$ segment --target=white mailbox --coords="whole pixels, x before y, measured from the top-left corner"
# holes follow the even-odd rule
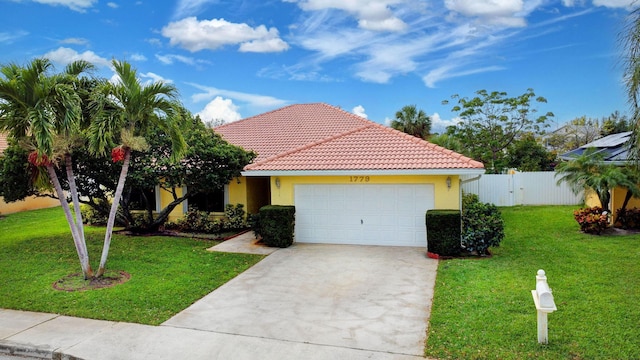
[[[548,331],[547,314],[557,310],[552,293],[552,290],[548,287],[547,278],[544,270],[538,270],[536,278],[536,289],[531,291],[534,302],[537,312],[538,342],[542,344],[548,344]]]

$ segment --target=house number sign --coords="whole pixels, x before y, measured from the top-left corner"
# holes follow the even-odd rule
[[[354,183],[359,183],[368,182],[370,181],[370,177],[368,176],[350,176],[349,178],[349,182]]]

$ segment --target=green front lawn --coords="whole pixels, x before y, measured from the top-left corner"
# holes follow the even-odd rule
[[[493,257],[488,259],[445,260],[440,261],[426,349],[427,356],[445,359],[640,359],[640,234],[620,236],[598,236],[581,234],[571,212],[577,207],[555,206],[502,208],[506,236],[499,248],[492,249]],[[537,344],[536,313],[530,290],[535,289],[535,276],[538,269],[545,269],[558,310],[548,315],[549,345]]]
[[[107,269],[124,270],[132,275],[129,281],[111,288],[79,292],[65,292],[52,289],[52,284],[67,275],[81,271],[71,235],[61,208],[53,208],[12,214],[0,219],[0,308],[47,312],[89,318],[157,325],[161,323],[261,260],[263,256],[256,255],[207,252],[206,248],[216,244],[211,241],[172,237],[147,237],[115,235],[112,242]],[[93,267],[97,267],[104,237],[104,228],[86,227],[88,245]]]

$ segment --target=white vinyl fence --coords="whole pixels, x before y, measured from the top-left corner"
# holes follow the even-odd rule
[[[484,174],[477,180],[463,181],[462,188],[464,192],[477,194],[481,202],[492,203],[498,206],[533,205],[575,205],[583,203],[583,193],[575,195],[566,183],[556,184],[555,172],[519,172],[512,174]]]

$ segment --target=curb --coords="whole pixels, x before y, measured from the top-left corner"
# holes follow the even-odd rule
[[[62,353],[62,352],[41,349],[34,346],[19,344],[0,339],[0,354],[5,355],[9,355],[28,358],[26,359],[40,359],[63,360],[84,360],[84,359]]]

